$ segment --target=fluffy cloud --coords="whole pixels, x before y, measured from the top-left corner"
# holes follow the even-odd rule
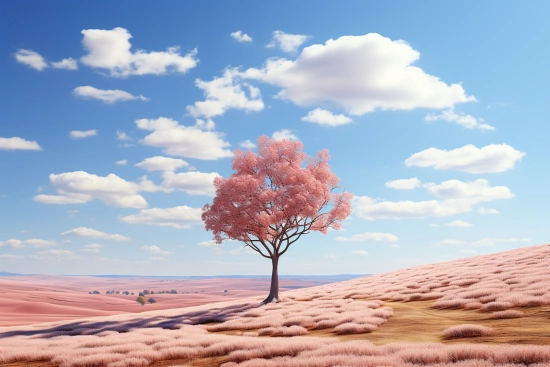
[[[308,112],[307,116],[300,119],[304,121],[320,124],[319,125],[333,126],[337,126],[347,124],[353,121],[353,120],[343,114],[335,115],[330,111],[321,109],[322,108],[316,108],[316,109]]]
[[[531,241],[530,239],[526,238],[484,238],[478,241],[470,242],[465,241],[450,239],[444,240],[435,244],[439,247],[448,245],[452,245],[465,246],[465,245],[477,247],[489,246],[493,246],[498,243],[527,243]]]
[[[472,227],[473,225],[473,224],[460,220],[455,220],[455,221],[448,223],[444,224],[445,226],[452,227]]]
[[[452,108],[443,112],[437,116],[435,113],[430,113],[425,117],[425,121],[429,122],[433,121],[442,120],[450,122],[454,122],[468,129],[476,129],[493,131],[496,129],[492,126],[484,123],[482,118],[477,119],[471,115],[459,114],[455,113]]]
[[[181,159],[169,158],[170,157],[155,156],[155,157],[146,158],[142,162],[135,164],[135,166],[144,169],[148,171],[173,171],[179,168],[184,167],[189,167],[189,164],[185,161]]]
[[[14,56],[18,62],[26,65],[36,70],[40,71],[48,67],[48,65],[44,58],[41,55],[34,51],[26,49],[19,49],[14,55]]]
[[[202,223],[201,216],[202,212],[201,208],[193,208],[186,206],[179,206],[177,207],[162,209],[160,208],[144,209],[137,214],[121,217],[118,219],[130,224],[140,224],[172,227],[180,229],[189,228],[194,224]]]
[[[126,133],[121,131],[117,130],[116,135],[116,139],[118,140],[125,141],[132,140]]]
[[[76,96],[81,97],[85,99],[96,99],[108,104],[111,104],[120,101],[135,100],[139,99],[140,100],[147,101],[150,99],[139,95],[140,96],[135,96],[127,92],[120,90],[103,90],[90,86],[81,86],[74,89],[73,92]]]
[[[215,178],[220,176],[217,172],[208,173],[194,172],[176,173],[169,171],[165,171],[163,174],[163,180],[162,187],[169,189],[176,189],[184,191],[190,195],[205,195],[214,197],[216,192],[213,183]]]
[[[456,180],[445,181],[438,185],[432,183],[423,185],[429,192],[441,200],[432,200],[415,202],[413,201],[402,201],[396,202],[375,200],[367,196],[354,197],[354,211],[358,216],[368,220],[385,219],[422,218],[440,216],[449,216],[472,211],[473,205],[483,202],[487,202],[495,200],[513,198],[514,196],[508,188],[504,186],[499,186],[491,187],[486,180],[481,179],[471,182],[463,182]]]
[[[237,30],[239,31],[233,32],[229,35],[238,42],[251,42],[252,40],[252,39],[249,35],[245,34],[243,34],[241,30]]]
[[[68,58],[62,60],[58,62],[51,62],[51,65],[53,68],[71,70],[76,70],[78,69],[77,60],[76,60],[72,58]]]
[[[11,260],[20,259],[24,257],[22,256],[10,254],[0,254],[0,259],[6,259]]]
[[[234,156],[230,150],[223,148],[230,147],[229,143],[224,141],[221,133],[210,131],[204,131],[196,126],[189,126],[179,125],[177,121],[167,118],[161,117],[157,119],[145,119],[135,120],[139,129],[154,131],[139,142],[145,145],[162,148],[165,154],[207,160],[212,160]]]
[[[273,36],[272,41],[265,47],[271,48],[279,47],[283,51],[289,53],[296,53],[297,49],[309,38],[311,38],[311,36],[295,34],[288,34],[282,31],[278,30],[273,32]]]
[[[142,246],[141,248],[144,250],[149,252],[153,254],[173,254],[172,252],[166,251],[161,250],[158,246],[154,245],[150,245],[152,246]]]
[[[351,253],[357,255],[368,255],[369,253],[367,251],[363,250],[354,250],[356,251],[352,251]]]
[[[138,191],[158,191],[162,189],[153,190],[151,187],[151,182],[143,179],[140,183],[129,182],[121,178],[114,174],[110,174],[104,177],[92,174],[82,171],[71,172],[58,174],[50,174],[49,178],[52,186],[56,188],[59,195],[36,195],[33,200],[47,204],[78,204],[87,202],[97,198],[102,201],[107,205],[131,208],[142,208],[147,207],[147,203],[143,197],[138,194]]]
[[[61,236],[69,236],[88,237],[99,238],[118,241],[130,241],[131,238],[118,234],[110,234],[93,229],[85,227],[79,227],[62,233]]]
[[[79,249],[79,251],[84,252],[88,252],[99,253],[101,248],[104,246],[100,244],[88,244],[90,245],[86,245]]]
[[[132,75],[161,74],[165,74],[171,71],[181,73],[185,73],[196,66],[198,62],[196,58],[197,50],[195,49],[182,57],[179,52],[179,47],[169,47],[167,51],[159,52],[147,52],[143,50],[138,50],[133,53],[130,50],[132,46],[129,40],[132,36],[126,29],[118,27],[111,30],[90,29],[81,31],[84,36],[82,42],[84,47],[89,53],[81,58],[80,61],[89,67],[108,70],[113,77],[126,77]]]
[[[339,236],[335,238],[338,241],[363,242],[371,241],[376,242],[395,242],[399,240],[395,235],[387,233],[370,232],[366,232],[361,234],[357,234],[350,237],[345,237]]]
[[[478,210],[479,213],[482,214],[499,214],[501,213],[497,210],[492,208],[488,208],[480,207]]]
[[[294,134],[293,134],[291,130],[286,129],[282,129],[277,131],[272,134],[272,139],[275,140],[281,140],[285,139],[292,140],[298,140],[298,137]]]
[[[441,199],[463,199],[470,200],[476,203],[486,201],[491,201],[501,199],[513,198],[514,196],[507,186],[499,186],[491,187],[486,179],[478,179],[472,182],[464,182],[457,180],[451,180],[445,181],[438,185],[432,184],[426,184],[427,190],[435,196]]]
[[[401,190],[410,190],[419,187],[421,182],[416,178],[412,178],[410,179],[400,179],[386,182],[385,185],[387,187],[396,189]]]
[[[446,84],[436,77],[425,73],[421,68],[412,65],[421,55],[403,40],[394,41],[375,33],[360,36],[344,36],[335,40],[331,39],[324,44],[317,44],[304,48],[295,61],[282,58],[268,59],[262,69],[250,68],[243,73],[243,77],[260,80],[282,88],[277,97],[289,100],[300,106],[309,106],[327,102],[340,106],[353,115],[361,115],[377,110],[410,110],[416,108],[444,109],[453,107],[457,103],[475,101],[475,97],[466,95],[465,91],[460,84]]]
[[[53,249],[51,250],[41,251],[36,254],[43,255],[59,255],[63,256],[74,255],[74,252],[73,252],[69,250]]]
[[[36,239],[22,240],[10,239],[3,242],[0,241],[0,247],[5,246],[14,248],[37,247],[35,248],[42,247],[52,247],[57,246],[56,242],[52,240],[48,241],[49,240]]]
[[[73,139],[79,139],[97,135],[97,130],[77,131],[76,130],[70,132],[70,137]]]
[[[116,161],[115,164],[116,165],[125,165],[129,162],[126,160],[118,160],[120,161]]]
[[[404,161],[406,166],[431,167],[440,170],[452,170],[466,172],[476,174],[503,172],[512,169],[517,161],[519,161],[527,154],[517,150],[506,144],[493,144],[480,148],[475,147],[474,145],[469,144],[459,148],[447,151],[434,148],[430,148],[412,155]]]
[[[260,90],[247,83],[240,80],[240,74],[237,69],[226,69],[222,77],[216,77],[211,81],[204,81],[200,79],[196,79],[195,84],[197,87],[203,90],[206,100],[196,102],[191,106],[187,106],[187,110],[192,116],[209,118],[222,115],[229,109],[236,109],[243,110],[247,112],[260,111],[264,108],[264,104],[262,100]]]
[[[36,141],[28,141],[22,138],[17,137],[7,138],[0,138],[0,150],[43,150]]]
[[[205,247],[213,247],[220,246],[213,240],[209,240],[205,241],[197,243],[198,246]]]
[[[256,148],[256,144],[253,143],[249,140],[243,141],[245,142],[240,143],[240,147],[247,149],[252,149]]]

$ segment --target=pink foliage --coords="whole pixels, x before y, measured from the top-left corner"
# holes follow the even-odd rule
[[[485,327],[480,325],[472,324],[461,324],[463,325],[458,325],[448,328],[443,331],[443,336],[446,338],[457,338],[470,337],[485,336],[493,334],[494,332],[493,328]]]
[[[507,310],[503,311],[492,312],[491,317],[493,319],[503,319],[520,318],[525,316],[525,313],[521,311],[517,310]]]
[[[330,192],[339,182],[338,177],[330,171],[328,150],[319,151],[316,158],[308,158],[304,152],[302,143],[288,140],[272,140],[265,135],[258,138],[258,154],[248,151],[244,152],[238,149],[234,153],[233,170],[237,172],[227,179],[219,177],[215,179],[216,195],[212,205],[204,205],[202,217],[207,229],[213,231],[215,240],[219,243],[225,238],[235,239],[251,245],[251,238],[271,243],[284,239],[280,233],[302,232],[305,228],[326,233],[329,228],[339,229],[341,221],[351,214],[350,201],[353,195],[349,193],[335,194]],[[322,209],[329,204],[333,205],[330,211],[321,213]],[[301,167],[307,158],[307,167]]]

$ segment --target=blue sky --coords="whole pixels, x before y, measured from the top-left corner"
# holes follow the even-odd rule
[[[212,201],[214,176],[230,177],[232,151],[249,148],[262,135],[301,140],[309,156],[328,148],[331,167],[348,191],[355,195],[353,212],[341,231],[303,236],[281,259],[279,274],[377,273],[412,266],[548,243],[550,129],[548,125],[550,38],[546,16],[550,11],[550,3],[541,0],[526,3],[465,1],[449,5],[434,1],[347,2],[285,1],[271,4],[248,1],[129,2],[7,1],[0,2],[0,64],[2,76],[0,104],[0,270],[20,273],[178,275],[270,274],[270,263],[258,255],[242,250],[236,241],[214,246],[200,219],[200,207]]]

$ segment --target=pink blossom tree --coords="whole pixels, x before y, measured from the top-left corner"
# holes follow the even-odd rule
[[[327,150],[318,151],[316,158],[306,156],[301,142],[286,140],[272,140],[263,134],[258,140],[258,155],[249,150],[245,152],[238,149],[234,152],[232,167],[235,172],[227,179],[217,177],[214,181],[216,195],[212,205],[206,204],[202,210],[202,216],[206,229],[213,232],[216,243],[221,244],[223,240],[232,239],[241,242],[272,262],[272,272],[270,293],[263,303],[279,302],[278,263],[280,257],[304,234],[314,230],[326,234],[329,228],[339,229],[341,221],[350,215],[352,193],[331,193],[337,186],[339,179],[330,169],[328,162],[330,157]],[[306,168],[302,167],[306,160]]]

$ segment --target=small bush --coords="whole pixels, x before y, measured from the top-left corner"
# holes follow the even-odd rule
[[[143,296],[139,296],[136,300],[136,302],[140,303],[143,306],[145,303],[145,298]]]
[[[156,303],[156,300],[154,298],[150,298],[146,301],[151,304]]]
[[[448,328],[443,331],[443,336],[448,339],[457,338],[472,337],[485,336],[490,335],[494,333],[494,329],[474,324],[461,324],[463,325],[458,325]]]
[[[93,294],[100,294],[100,292],[96,290],[95,291],[94,289]]]
[[[503,311],[494,312],[491,314],[491,318],[494,319],[503,319],[520,318],[526,316],[524,315],[526,314],[521,311],[515,310],[507,310]]]

